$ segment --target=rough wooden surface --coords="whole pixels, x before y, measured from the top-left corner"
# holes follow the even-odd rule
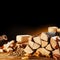
[[[0,53],[0,60],[55,60],[51,58],[42,57],[38,57],[40,58],[33,57],[29,59],[21,59],[21,57],[11,56],[7,56],[10,54],[8,53]]]

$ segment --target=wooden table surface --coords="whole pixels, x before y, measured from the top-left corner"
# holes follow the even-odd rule
[[[38,58],[33,57],[29,59],[21,59],[20,57],[12,56],[8,56],[8,53],[0,53],[0,60],[55,60],[51,58],[42,57]]]

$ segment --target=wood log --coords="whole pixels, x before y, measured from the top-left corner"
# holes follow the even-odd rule
[[[43,56],[50,57],[50,51],[49,51],[44,48],[39,48],[38,50],[37,48],[36,54],[38,52]]]
[[[48,35],[47,34],[43,32],[42,34],[41,32],[40,38],[45,41],[48,41]]]
[[[29,45],[32,49],[37,49],[41,46],[39,44],[35,43],[31,40],[30,39],[28,43]]]
[[[48,43],[47,41],[41,41],[41,47],[46,47]]]
[[[29,54],[33,53],[33,50],[27,45],[24,50],[24,53],[25,51],[28,55]]]
[[[56,55],[60,57],[60,49],[54,49],[56,50],[52,51],[53,56]]]
[[[57,36],[53,37],[50,39],[50,43],[53,49],[55,49],[59,48],[58,44],[56,40]]]
[[[58,44],[60,48],[60,41],[58,41]]]
[[[56,33],[58,28],[59,27],[53,26],[52,27],[48,27],[48,32],[52,32]]]
[[[60,28],[58,28],[57,31],[57,36],[60,36]]]
[[[33,37],[34,42],[41,45],[41,41],[40,36],[36,36],[38,37]]]
[[[18,43],[22,43],[29,42],[27,41],[32,39],[32,36],[30,35],[18,35],[16,36],[16,40]]]
[[[53,51],[53,50],[50,44],[49,43],[46,47],[47,50],[52,51]]]

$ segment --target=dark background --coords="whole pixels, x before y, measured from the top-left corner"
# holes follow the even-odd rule
[[[54,16],[10,16],[6,15],[8,16],[2,16],[0,19],[0,35],[5,34],[9,37],[9,40],[14,39],[15,39],[16,35],[21,34],[27,34],[28,31],[29,33],[29,30],[34,30],[43,26],[48,25],[52,26],[56,26],[60,27],[60,17]]]

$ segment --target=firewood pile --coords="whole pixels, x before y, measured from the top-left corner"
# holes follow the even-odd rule
[[[11,52],[9,51],[13,52],[9,55],[13,55],[24,56],[32,57],[33,56],[38,57],[42,57],[42,56],[46,57],[53,58],[56,60],[60,59],[60,28],[53,26],[55,27],[48,27],[48,32],[43,32],[36,36],[26,35],[17,35],[16,38],[16,42],[13,40],[9,42],[6,43],[8,44],[3,44],[3,48],[0,48],[0,52]]]

